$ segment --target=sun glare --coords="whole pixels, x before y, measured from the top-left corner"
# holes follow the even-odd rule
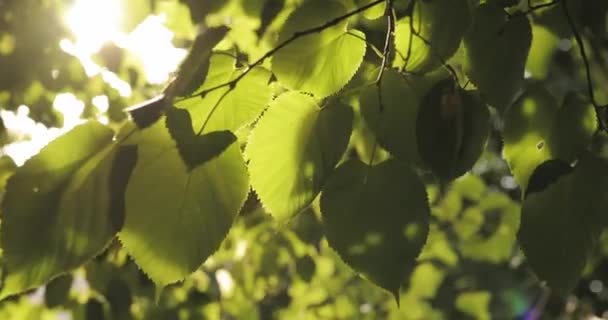
[[[107,43],[112,43],[130,53],[139,60],[148,84],[163,84],[168,80],[186,54],[186,50],[174,47],[172,43],[174,33],[165,26],[166,15],[150,15],[128,34],[120,30],[122,15],[122,1],[130,0],[75,0],[64,16],[65,22],[74,35],[74,39],[62,39],[59,44],[63,51],[76,57],[81,63],[88,77],[99,76],[123,97],[131,97],[132,89],[128,82],[94,61],[93,56]],[[81,122],[86,103],[76,98],[73,93],[60,93],[54,98],[53,109],[63,115],[63,126],[59,128],[50,128],[29,118],[29,108],[21,105],[16,112],[0,111],[0,115],[10,135],[14,138],[14,142],[0,148],[0,155],[8,155],[19,165],[35,154],[50,141]],[[107,96],[96,96],[89,102],[98,109],[97,120],[106,123],[110,120],[103,113],[109,109],[109,102]]]
[[[80,60],[89,76],[93,76],[101,73],[105,80],[123,96],[130,96],[131,90],[125,88],[125,82],[110,74],[100,66],[93,62],[91,56],[100,50],[105,43],[112,43],[136,56],[142,64],[147,81],[152,84],[161,84],[167,81],[171,74],[177,67],[180,61],[184,58],[186,51],[173,46],[172,41],[174,34],[164,24],[166,18],[164,14],[147,16],[134,30],[127,34],[120,30],[121,18],[121,1],[129,0],[76,0],[73,5],[65,14],[65,20],[75,37],[75,41],[64,39],[60,44],[63,50],[75,56]]]
[[[103,44],[115,38],[120,32],[119,27],[121,20],[121,11],[120,0],[106,0],[102,1],[96,0],[76,0],[71,8],[65,13],[65,19],[67,24],[76,38],[79,47],[85,52],[91,54],[97,52]]]

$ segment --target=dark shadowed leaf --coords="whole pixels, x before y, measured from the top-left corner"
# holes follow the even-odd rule
[[[568,173],[561,169],[553,177],[558,177],[541,191],[528,193],[523,202],[520,231],[518,235],[519,241],[530,265],[538,277],[545,282],[554,290],[562,294],[568,293],[576,285],[598,239],[602,227],[608,201],[608,162],[591,154],[586,153],[581,156],[576,167]],[[544,170],[542,166],[538,170]]]
[[[357,160],[350,160],[340,166],[324,188],[321,198],[321,209],[327,238],[330,246],[336,250],[343,260],[355,270],[397,297],[400,286],[415,266],[416,260],[426,240],[429,228],[430,211],[425,188],[416,174],[406,165],[394,160],[390,160],[371,167]]]
[[[192,122],[188,111],[171,107],[167,110],[166,125],[171,136],[175,142],[179,153],[190,170],[219,155],[236,140],[236,136],[229,131],[216,131],[201,135],[197,135],[192,128]]]
[[[473,21],[464,38],[466,53],[465,70],[472,83],[476,86],[488,104],[503,112],[511,104],[523,84],[524,72],[532,37],[530,24],[526,16],[521,16],[509,20],[505,11],[499,6],[491,4],[481,4],[473,11]]]

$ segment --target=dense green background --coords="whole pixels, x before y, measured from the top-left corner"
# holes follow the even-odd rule
[[[92,60],[130,85],[132,94],[123,96],[100,74],[88,77],[81,61],[61,48],[62,39],[75,39],[64,18],[72,3],[59,0],[0,1],[0,120],[0,189],[3,251],[0,319],[55,319],[69,314],[74,319],[538,319],[577,319],[608,312],[608,233],[604,232],[608,205],[607,136],[599,130],[588,92],[591,84],[597,106],[608,104],[608,2],[596,0],[566,1],[569,15],[586,48],[587,71],[561,3],[545,6],[543,1],[416,1],[411,18],[411,1],[392,1],[396,20],[388,51],[384,49],[387,26],[383,3],[288,44],[250,72],[232,88],[204,91],[237,78],[244,69],[299,30],[314,27],[374,1],[366,0],[305,1],[291,0],[152,0],[122,1],[120,29],[128,34],[150,14],[166,14],[165,25],[174,32],[173,45],[187,48],[193,43],[197,25],[231,27],[212,55],[209,46],[195,52],[203,60],[182,66],[177,74],[208,73],[197,98],[177,100],[161,119],[145,130],[136,130],[124,109],[160,93],[165,84],[150,84],[137,54],[110,42],[94,53]],[[27,105],[30,119],[49,128],[64,128],[72,111],[62,112],[52,105],[58,95],[69,92],[84,103],[82,118],[108,121],[107,127],[91,121],[54,141],[19,169],[7,155],[11,146],[38,136],[17,134],[7,120]],[[456,96],[476,108],[457,122],[439,118],[439,98]],[[374,249],[377,238],[358,236],[373,228],[380,230],[380,249]],[[462,88],[436,83],[454,73]],[[109,109],[95,108],[94,97],[107,96]],[[388,65],[377,85],[378,66]],[[365,252],[363,258],[351,249],[357,245]],[[433,112],[417,113],[419,105]]]

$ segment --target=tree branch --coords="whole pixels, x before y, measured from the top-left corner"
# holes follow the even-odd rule
[[[510,19],[527,16],[527,15],[532,13],[540,9],[547,8],[559,3],[561,1],[559,0],[555,0],[537,5],[532,5],[530,0],[527,1],[528,5],[528,9],[524,11],[518,11],[512,14],[509,14],[508,17]]]
[[[579,48],[580,53],[584,64],[586,76],[588,93],[589,99],[590,99],[595,111],[598,124],[598,129],[601,130],[608,131],[606,125],[602,110],[602,109],[606,109],[608,105],[604,105],[602,106],[597,103],[595,96],[589,61],[586,52],[582,38],[578,31],[567,6],[567,1],[562,1],[562,8],[567,21],[573,34]]]
[[[261,57],[252,63],[238,76],[232,80],[226,82],[204,90],[186,98],[190,98],[198,96],[203,96],[212,91],[225,87],[229,87],[229,90],[232,90],[240,80],[244,77],[255,67],[261,64],[261,63],[292,42],[304,36],[320,32],[341,22],[342,21],[367,10],[385,1],[386,0],[375,0],[375,1],[351,11],[341,16],[335,18],[321,25],[304,30],[296,32],[290,37],[268,51]]]

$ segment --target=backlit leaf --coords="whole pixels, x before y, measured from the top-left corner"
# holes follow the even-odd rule
[[[216,250],[225,237],[246,197],[249,189],[247,172],[238,144],[234,142],[222,152],[220,149],[214,150],[221,153],[202,163],[197,163],[192,167],[188,167],[163,121],[159,121],[152,126],[135,134],[127,143],[138,145],[138,161],[126,190],[126,220],[119,237],[125,247],[137,264],[157,285],[162,286],[181,280],[200,266],[206,258]],[[196,153],[209,153],[208,148],[189,150],[197,157]]]
[[[344,152],[348,143],[352,128],[353,116],[352,110],[347,106],[340,104],[320,106],[316,100],[308,95],[295,92],[289,92],[281,95],[274,101],[257,124],[251,135],[246,152],[250,160],[249,167],[252,185],[263,203],[276,218],[287,218],[299,212],[309,205],[319,192]]]
[[[272,70],[280,82],[290,89],[312,93],[318,98],[323,98],[336,92],[346,85],[348,81],[352,78],[362,62],[366,47],[365,34],[357,30],[347,30],[348,20],[343,21],[322,31],[303,36],[292,42],[277,52],[272,59]],[[346,13],[347,9],[339,2],[332,0],[328,1],[313,1],[307,2],[297,9],[287,20],[279,36],[279,43],[288,39],[298,32],[320,26],[329,21]]]
[[[201,97],[195,97],[175,103],[176,108],[188,109],[192,118],[192,126],[195,133],[207,133],[213,131],[226,130],[235,131],[255,120],[266,107],[271,97],[271,90],[268,84],[270,77],[270,71],[257,66],[238,82],[234,88],[227,86],[209,92]],[[211,56],[209,69],[206,80],[200,88],[195,90],[195,94],[207,89],[224,84],[240,75],[244,68],[235,68],[235,58],[218,52]]]

